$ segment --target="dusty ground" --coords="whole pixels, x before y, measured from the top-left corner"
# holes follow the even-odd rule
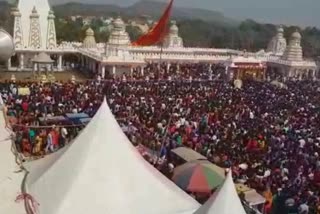
[[[6,81],[7,80],[11,80],[12,75],[15,75],[16,81],[36,81],[36,80],[33,76],[32,72],[0,72],[0,82]],[[74,75],[77,81],[83,81],[87,79],[82,73],[75,71],[66,71],[64,72],[57,72],[52,74],[55,76],[56,81],[62,81],[66,82],[71,80],[72,75]]]

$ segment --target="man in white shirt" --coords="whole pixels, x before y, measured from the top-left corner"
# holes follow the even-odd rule
[[[65,127],[62,127],[61,130],[61,134],[62,142],[61,143],[63,147],[67,142],[68,131],[67,130]]]

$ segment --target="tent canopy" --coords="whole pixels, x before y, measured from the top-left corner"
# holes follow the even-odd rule
[[[239,198],[236,190],[235,185],[232,179],[231,170],[228,174],[226,179],[224,183],[220,189],[214,193],[208,201],[195,212],[195,214],[246,214],[246,213],[243,207]]]
[[[24,203],[16,203],[15,199],[21,191],[21,184],[23,180],[24,176],[24,172],[16,172],[19,170],[19,166],[16,164],[15,155],[11,152],[12,146],[12,142],[10,138],[10,133],[5,126],[4,112],[0,109],[0,213],[7,214],[25,214]]]
[[[187,162],[197,160],[206,160],[208,159],[199,153],[189,148],[185,147],[179,147],[172,150],[170,151],[172,152]]]
[[[92,213],[124,214],[128,213],[133,214],[140,214],[144,213],[153,214],[166,214],[193,213],[200,205],[192,198],[185,193],[143,159],[143,158],[129,141],[121,129],[111,112],[105,100],[96,115],[69,147],[45,158],[25,166],[30,173],[27,178],[26,183],[26,190],[30,194],[40,203],[39,210],[39,214]]]

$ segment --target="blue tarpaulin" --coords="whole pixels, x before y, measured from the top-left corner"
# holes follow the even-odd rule
[[[89,115],[85,113],[69,113],[65,115],[67,116],[65,117],[67,117],[72,120],[75,119],[89,118]]]
[[[91,120],[91,118],[82,118],[78,120],[82,123],[85,124],[86,124],[90,122]]]

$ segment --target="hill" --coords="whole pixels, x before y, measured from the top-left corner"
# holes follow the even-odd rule
[[[115,5],[106,5],[90,4],[76,3],[73,2],[69,3],[57,5],[56,5],[52,7],[54,11],[56,16],[62,17],[66,17],[75,15],[92,16],[104,16],[118,14],[122,12],[123,8],[120,7]]]
[[[220,12],[201,9],[191,8],[173,7],[172,14],[173,17],[179,19],[196,19],[204,21],[219,23],[224,24],[234,24],[237,22],[236,21],[226,17],[221,13]],[[127,8],[127,13],[130,15],[136,15],[140,14],[151,15],[154,17],[160,17],[166,5],[166,3],[143,0]]]
[[[159,2],[147,1],[143,0],[131,6],[127,7],[121,7],[114,5],[93,4],[73,3],[69,3],[52,6],[54,11],[57,16],[70,16],[74,15],[97,16],[103,16],[116,15],[120,14],[122,16],[138,16],[142,14],[151,16],[156,19],[160,17],[166,5],[167,4]],[[217,23],[234,25],[238,22],[229,18],[225,17],[222,13],[218,12],[200,9],[182,8],[174,7],[173,10],[172,17],[176,19],[197,19]]]

